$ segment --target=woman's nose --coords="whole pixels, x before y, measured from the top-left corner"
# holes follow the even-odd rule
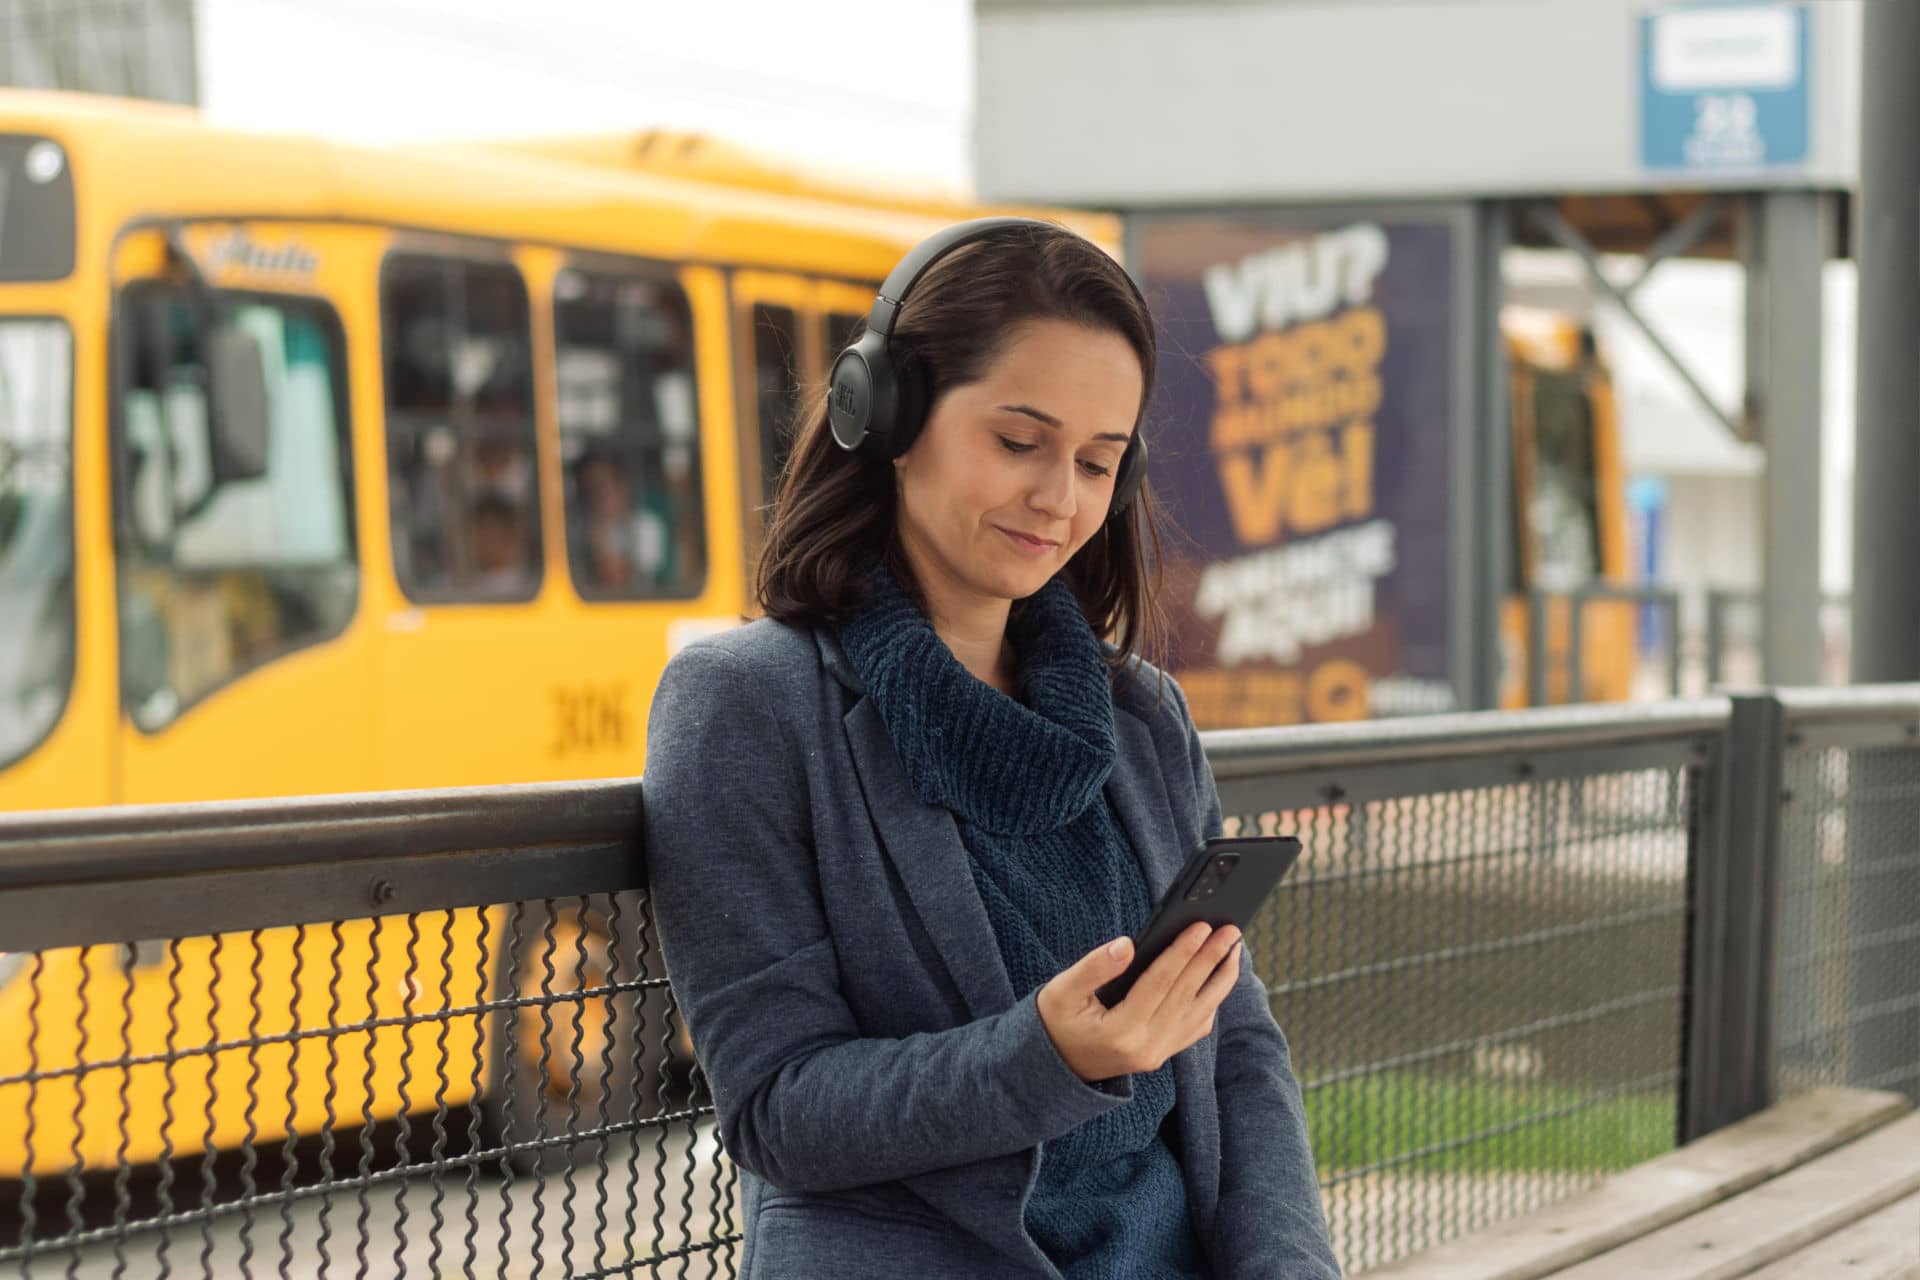
[[[1051,517],[1064,520],[1071,519],[1078,509],[1073,459],[1069,458],[1061,465],[1049,466],[1029,498],[1034,508]]]

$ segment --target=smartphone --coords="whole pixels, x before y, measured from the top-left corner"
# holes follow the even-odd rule
[[[1140,933],[1135,936],[1135,955],[1126,972],[1097,990],[1096,995],[1109,1009],[1121,1001],[1137,980],[1167,946],[1195,922],[1203,921],[1216,928],[1232,923],[1243,931],[1302,852],[1301,840],[1291,836],[1213,837],[1186,863]]]

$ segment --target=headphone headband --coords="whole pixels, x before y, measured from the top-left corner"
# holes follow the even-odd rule
[[[1000,216],[975,219],[955,224],[931,235],[912,250],[891,270],[878,291],[868,319],[868,330],[889,339],[900,306],[922,274],[942,257],[961,246],[1005,228],[1043,225],[1032,219],[1014,216]]]

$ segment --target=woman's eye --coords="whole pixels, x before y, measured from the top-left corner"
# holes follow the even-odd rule
[[[1024,455],[1035,451],[1040,447],[1033,443],[1020,441],[1006,436],[997,436],[1001,445],[1009,454]],[[1094,478],[1106,477],[1111,474],[1112,469],[1107,465],[1088,460],[1081,460],[1079,464],[1084,474]]]

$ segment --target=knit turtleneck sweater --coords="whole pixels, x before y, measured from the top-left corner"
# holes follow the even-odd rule
[[[1100,944],[1143,925],[1152,906],[1140,866],[1103,790],[1117,752],[1111,686],[1100,643],[1065,582],[1055,579],[1028,601],[1008,628],[1017,666],[1018,699],[1005,695],[966,670],[888,571],[880,568],[868,577],[869,595],[860,613],[838,631],[843,651],[873,700],[920,801],[951,810],[1016,997],[1026,996]],[[1191,1227],[1182,1170],[1159,1130],[1175,1105],[1171,1067],[1101,1084],[1131,1098],[1042,1147],[1038,1179],[1024,1211],[1027,1231],[1067,1280],[1205,1276],[1206,1267]]]

